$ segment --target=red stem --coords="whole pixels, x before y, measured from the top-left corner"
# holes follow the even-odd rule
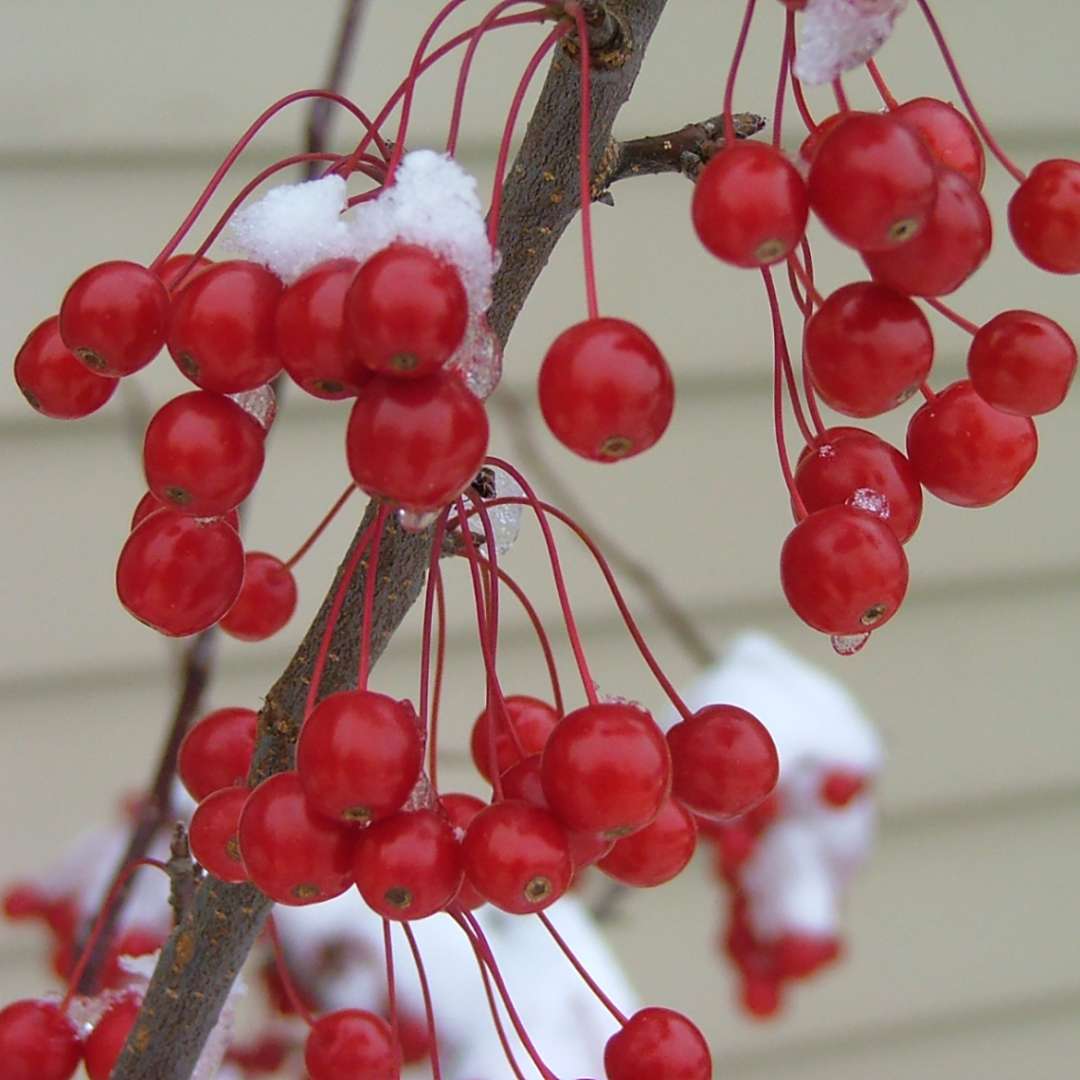
[[[964,317],[954,310],[935,298],[929,297],[924,297],[924,302],[959,327],[974,336],[980,329],[979,325]]]
[[[392,938],[390,921],[384,917],[382,920],[387,984],[387,994],[390,1017],[390,1023],[396,1037],[399,1035],[399,1021],[398,1014]]]
[[[599,312],[592,233],[591,160],[591,64],[587,22],[580,3],[566,6],[568,11],[572,10],[577,26],[579,43],[580,95],[579,144],[578,148],[580,213],[587,312],[589,319],[599,319]]]
[[[746,7],[728,73],[725,87],[722,110],[725,146],[734,146],[736,137],[732,112],[735,87],[738,71],[745,48],[757,0],[747,0]]]
[[[409,921],[404,921],[402,927],[414,960],[423,997],[429,1036],[429,1048],[431,1059],[432,1080],[441,1080],[441,1071],[438,1050],[438,1039],[431,994],[425,969],[417,942]]]
[[[267,929],[272,945],[276,968],[287,998],[294,1011],[302,1018],[309,1027],[314,1025],[314,1017],[297,989],[288,969],[275,920],[271,914],[267,922]]]
[[[592,992],[617,1021],[621,1025],[625,1026],[628,1018],[619,1010],[591,976],[563,938],[556,929],[546,914],[538,911],[537,916],[576,971]]]
[[[378,508],[374,529],[374,534],[364,587],[364,598],[362,618],[360,655],[359,661],[357,685],[359,690],[366,690],[369,678],[371,645],[370,639],[373,617],[379,554],[386,521],[389,514],[389,505],[384,503]]]
[[[874,59],[870,58],[866,63],[867,70],[886,108],[891,111],[898,107],[898,102],[891,92]]]
[[[814,278],[813,259],[809,241],[804,235],[801,244],[807,285],[806,296],[806,306],[803,310],[804,319],[803,332],[803,348],[801,358],[801,370],[807,405],[816,433],[820,436],[826,429],[817,403],[815,391],[810,376],[805,347],[806,329],[813,312],[814,301],[821,302],[814,286]]]
[[[832,83],[832,87],[839,111],[844,112],[850,111],[850,107],[842,82],[842,78],[838,76]]]
[[[791,62],[794,54],[794,40],[795,28],[793,11],[788,11],[785,23],[785,32],[781,54],[781,61],[774,107],[772,141],[774,148],[780,148],[782,140],[782,126],[784,106]]]
[[[437,595],[441,581],[439,567],[446,527],[447,511],[443,511],[437,520],[430,555],[423,616],[418,704],[419,717],[422,730],[427,733],[429,754],[429,779],[437,793],[436,763],[437,759],[435,723],[429,721],[429,694],[433,625]],[[440,618],[439,647],[439,665],[441,670],[444,637],[444,627]]]
[[[321,536],[351,496],[357,489],[355,484],[351,483],[337,500],[316,528],[291,557],[284,564],[286,568],[291,569],[302,559]]]

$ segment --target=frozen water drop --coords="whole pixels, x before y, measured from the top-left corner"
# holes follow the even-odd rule
[[[841,656],[848,656],[856,654],[864,647],[870,636],[870,632],[850,635],[833,635],[830,640],[834,651]]]
[[[461,374],[469,390],[481,400],[486,400],[496,388],[501,378],[502,370],[502,352],[500,344],[482,315],[471,321],[464,341],[448,365]]]
[[[510,504],[493,507],[490,511],[490,519],[498,556],[505,556],[517,540],[520,529],[523,506],[519,504]],[[501,468],[493,467],[491,471],[493,475],[495,498],[524,498],[524,491],[511,475]]]
[[[848,505],[875,515],[884,520],[888,519],[890,515],[890,506],[887,498],[884,494],[868,488],[860,488],[855,490],[846,501]]]
[[[406,811],[414,811],[424,809],[435,809],[437,802],[435,791],[426,773],[422,771],[419,776],[414,787],[402,809]]]
[[[403,531],[411,533],[419,533],[424,531],[434,524],[438,518],[441,511],[418,511],[400,507],[397,511],[397,520],[400,527]]]
[[[813,85],[828,83],[845,72],[861,65],[874,55],[891,34],[896,18],[906,6],[907,0],[811,0],[802,15],[794,72],[803,82]]]
[[[647,713],[648,711],[640,701],[622,696],[602,693],[598,693],[599,700],[605,704],[613,704],[629,706]]]
[[[270,384],[266,384],[255,389],[234,394],[227,395],[256,421],[262,428],[265,433],[269,431],[276,417],[277,411],[276,397]]]

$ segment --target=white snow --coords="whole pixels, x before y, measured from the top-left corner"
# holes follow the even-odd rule
[[[811,0],[800,16],[797,52],[794,73],[803,82],[813,85],[828,83],[845,72],[863,64],[875,54],[890,36],[896,19],[906,6],[907,0]]]

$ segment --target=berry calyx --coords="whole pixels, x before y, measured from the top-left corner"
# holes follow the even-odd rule
[[[396,813],[404,804],[419,778],[423,749],[414,715],[403,704],[383,694],[363,690],[337,692],[318,703],[302,727],[297,747],[297,772],[312,807],[341,824],[367,824]]]
[[[915,296],[943,296],[956,290],[978,269],[989,253],[992,240],[992,227],[989,212],[983,198],[960,173],[944,169],[939,176],[936,199],[921,231],[911,240],[895,250],[864,253],[864,260],[875,280],[900,292]]]
[[[404,921],[422,919],[446,908],[458,892],[462,882],[462,849],[450,824],[440,815],[429,809],[397,813],[372,825],[361,834],[355,853],[353,872],[357,887],[367,904],[377,913],[387,918]]]
[[[669,796],[664,802],[654,821],[637,833],[617,841],[608,853],[598,860],[597,866],[615,880],[636,887],[655,887],[675,878],[689,862],[696,848],[697,830],[693,814],[679,801]]]
[[[131,532],[120,553],[116,574],[117,593],[124,607],[139,620],[168,636],[188,636],[216,624],[238,597],[242,583],[244,562],[242,544],[234,529],[221,519],[203,520],[173,511],[162,511],[150,516]]]
[[[457,496],[478,472],[487,449],[489,429],[485,406],[472,395],[455,373],[441,370],[426,378],[404,380],[386,376],[374,376],[366,383],[351,412],[346,433],[346,453],[350,471],[359,488],[414,511],[440,510]]]
[[[160,408],[147,426],[143,450],[143,463],[148,486],[162,502],[184,513],[203,518],[224,515],[240,504],[255,487],[264,464],[265,440],[262,428],[239,405],[225,397],[205,391],[191,391],[173,399]]]
[[[1071,338],[1058,323],[1037,313],[1021,310],[1009,310],[1001,313],[979,328],[972,341],[967,360],[968,373],[973,387],[984,401],[1003,412],[1024,416],[1038,415],[1052,410],[1061,404],[1068,392],[1077,368],[1077,349]]]
[[[326,819],[309,807],[296,772],[283,772],[268,778],[251,792],[240,817],[238,831],[241,857],[252,883],[277,902],[295,906],[315,903],[330,899],[346,891],[352,883],[352,869],[355,833]]]
[[[841,121],[823,138],[814,155],[808,178],[809,205],[829,230],[842,242],[861,251],[887,251],[907,244],[923,227],[934,204],[938,172],[923,142],[904,125],[885,115],[857,113]]]
[[[152,492],[146,492],[140,500],[133,513],[129,531],[133,530],[152,514],[164,509],[172,509],[173,507],[157,498]],[[239,515],[235,509],[222,516],[223,520],[239,533],[240,529]]]
[[[745,814],[764,801],[775,788],[779,775],[779,760],[774,742],[765,726],[750,713],[736,706],[723,704],[704,707],[688,719],[676,724],[666,733],[672,761],[672,792],[676,798],[697,813],[709,818],[724,819]]]
[[[917,134],[937,162],[943,166],[961,173],[977,191],[981,191],[985,177],[985,154],[980,138],[969,120],[953,106],[939,99],[928,97],[920,97],[906,102],[891,112],[891,116]]]
[[[113,1002],[96,1023],[86,1042],[84,1056],[87,1074],[91,1080],[109,1080],[141,1008],[141,1001],[136,995],[128,994]]]
[[[552,810],[569,830],[604,834],[609,838],[620,838],[647,826],[656,816],[671,787],[671,765],[667,742],[652,717],[643,708],[623,703],[599,703],[581,708],[564,716],[549,737],[542,756],[541,771],[544,793]]]
[[[795,474],[795,485],[807,511],[811,513],[829,506],[846,504],[876,514],[887,523],[902,544],[915,533],[921,519],[923,503],[922,487],[911,464],[900,451],[870,432],[857,429],[836,428],[825,431],[810,451],[801,458]]]
[[[177,769],[179,777],[193,799],[200,801],[219,789],[243,784],[247,778],[255,746],[258,715],[254,710],[238,707],[227,707],[212,711],[200,719],[186,734],[178,750]]]
[[[767,143],[748,141],[737,143],[715,155],[702,171],[695,184],[692,205],[692,221],[703,246],[719,259],[739,267],[753,268],[771,265],[785,258],[803,238],[809,213],[808,193],[803,179],[781,152]]]
[[[82,418],[98,410],[111,398],[118,385],[117,380],[99,375],[88,369],[63,342],[60,335],[58,318],[54,316],[45,320],[32,331],[17,353],[14,364],[14,375],[17,385],[31,407],[48,418],[69,420]]]
[[[330,1013],[318,1019],[311,1027],[305,1044],[304,1063],[310,1080],[351,1080],[362,1077],[366,1080],[398,1080],[402,1064],[400,1047],[389,1024],[379,1016],[365,1010],[350,1009]]]
[[[500,775],[527,756],[541,752],[548,736],[559,720],[559,715],[553,707],[542,700],[525,695],[512,695],[504,698],[506,711],[505,719],[495,703],[476,718],[471,732],[470,747],[472,758],[481,776],[490,783],[494,779],[491,765],[493,745],[497,771]]]
[[[255,642],[265,640],[283,628],[291,618],[297,603],[297,587],[293,572],[278,558],[265,552],[248,552],[245,556],[245,567],[243,584],[236,601],[220,622],[221,630],[242,641]]]
[[[70,1080],[78,1067],[82,1054],[82,1042],[77,1028],[72,1020],[60,1011],[57,1003],[45,1000],[23,1000],[12,1003],[0,1011],[0,1062],[5,1080]]]
[[[418,378],[440,369],[463,342],[468,321],[468,299],[457,270],[429,249],[415,244],[395,243],[370,257],[355,274],[345,297],[345,316],[350,342],[361,363],[373,371],[392,376]]]
[[[710,1080],[713,1074],[711,1054],[707,1043],[698,1028],[684,1015],[666,1008],[651,1007],[640,1010],[628,1019],[624,1026],[607,1041],[604,1053],[604,1066],[607,1080],[693,1080]]]
[[[219,789],[202,799],[192,815],[189,828],[189,838],[192,855],[208,871],[220,880],[231,883],[241,883],[248,880],[240,854],[238,835],[239,819],[250,792],[244,785]]]
[[[282,293],[277,304],[275,320],[275,338],[277,351],[286,371],[296,384],[313,396],[329,400],[335,400],[358,395],[367,376],[366,372],[360,371],[355,349],[345,327],[345,297],[359,267],[355,260],[342,258],[320,263],[303,274]]]
[[[221,394],[231,394],[258,388],[271,381],[282,367],[274,342],[274,316],[282,285],[279,279],[263,266],[245,260],[234,260],[215,264],[187,280],[173,299],[167,330],[167,342],[170,353],[182,373],[202,389]]]
[[[1080,162],[1064,159],[1051,159],[1037,164],[1013,195],[1008,206],[1009,225],[1016,246],[1032,263],[1049,272],[1067,274],[1080,273]]]
[[[574,870],[565,829],[549,811],[518,800],[508,800],[491,805],[476,815],[467,829],[462,845],[462,855],[467,881],[486,899],[501,910],[516,914],[525,914],[543,910],[560,898],[570,886]]]
[[[896,407],[915,393],[928,376],[934,356],[933,336],[927,318],[910,298],[874,282],[857,282],[842,287],[831,294],[809,320],[805,335],[805,357],[815,387],[825,402],[838,412],[857,417],[873,417]]]
[[[670,369],[655,343],[639,328],[626,320],[604,317],[578,323],[560,334],[549,348],[540,369],[538,390],[541,410],[549,429],[564,446],[587,459],[608,463],[636,455],[655,444],[667,428],[674,408],[674,386]]]
[[[151,361],[162,347],[169,304],[168,292],[158,277],[145,267],[126,261],[111,261],[94,266],[78,277],[65,294],[59,313],[59,327],[64,343],[95,374],[119,378],[139,370]]]
[[[992,407],[979,396],[970,381],[962,380],[951,385],[922,406],[910,419],[907,436],[908,457],[921,483],[938,498],[955,505],[967,507],[987,506],[1001,499],[1017,486],[1036,460],[1038,448],[1036,427],[1030,418],[1006,414]]]
[[[786,597],[794,612],[812,627],[830,635],[855,635],[881,627],[895,614],[907,590],[908,566],[904,551],[894,533],[882,519],[850,506],[832,506],[808,515],[788,536],[781,551],[781,582]]]

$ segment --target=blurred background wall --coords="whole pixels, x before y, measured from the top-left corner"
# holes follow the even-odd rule
[[[666,176],[618,185],[615,208],[595,211],[601,303],[606,312],[635,318],[661,343],[676,373],[679,395],[673,428],[653,452],[609,470],[572,459],[544,431],[533,404],[536,365],[551,337],[584,314],[577,233],[569,234],[532,298],[508,349],[505,386],[528,403],[527,426],[511,424],[495,396],[493,449],[514,455],[524,435],[603,526],[652,567],[718,650],[734,630],[758,625],[844,678],[884,733],[889,752],[880,846],[851,896],[847,961],[796,993],[779,1021],[759,1026],[739,1016],[715,941],[717,914],[702,864],[674,884],[627,902],[610,933],[644,998],[689,1010],[710,1033],[723,1077],[809,1080],[863,1077],[1063,1077],[1080,1051],[1080,935],[1077,930],[1080,738],[1074,695],[1080,623],[1080,521],[1076,493],[1080,400],[1039,423],[1043,456],[1019,490],[996,507],[970,513],[929,500],[922,529],[909,546],[913,585],[904,611],[856,658],[840,659],[786,610],[777,585],[777,553],[790,520],[770,433],[771,340],[759,279],[722,268],[701,251],[690,231],[686,180]],[[29,328],[55,310],[70,279],[90,264],[110,258],[152,259],[235,136],[272,99],[321,80],[339,4],[249,0],[148,3],[7,0],[0,8],[0,351],[12,357]],[[52,423],[29,411],[9,379],[0,384],[0,468],[4,497],[0,671],[0,878],[27,874],[47,864],[82,829],[113,816],[118,795],[144,783],[173,696],[174,649],[122,612],[113,594],[113,565],[141,487],[135,417],[186,385],[165,356],[97,416],[74,426]],[[1080,15],[1047,0],[938,5],[959,60],[996,133],[1022,164],[1077,154],[1075,45]],[[247,545],[287,554],[348,482],[341,446],[346,409],[289,392],[269,444],[268,464],[245,529]],[[618,132],[626,136],[669,130],[718,112],[739,5],[686,0],[670,4]],[[300,568],[302,607],[289,629],[263,647],[226,642],[210,704],[259,704],[316,607],[361,508],[358,499]],[[1008,247],[1003,212],[1011,182],[991,164],[987,189],[1000,241],[988,266],[956,298],[956,307],[978,322],[1005,307],[1034,307],[1077,327],[1075,279],[1041,276]],[[572,591],[602,689],[662,707],[595,575],[567,544]],[[414,44],[438,4],[373,0],[348,93],[372,112],[404,73]],[[481,48],[460,157],[487,183],[508,96],[537,33],[507,32]],[[481,670],[468,629],[471,601],[452,591],[447,776],[467,781],[464,732],[482,702]],[[880,61],[898,96],[954,96],[917,13],[909,11]],[[736,106],[768,113],[778,56],[779,4],[762,4]],[[0,927],[0,1001],[42,988],[41,950],[33,932]],[[508,607],[501,664],[507,690],[542,692],[544,676],[526,626]],[[225,186],[226,198],[261,166],[298,149],[303,112],[274,121]],[[433,77],[419,98],[410,145],[441,145],[452,70]],[[413,694],[419,637],[412,619],[377,669],[379,688]],[[507,562],[550,617],[556,609],[536,539],[528,530]],[[688,682],[698,666],[635,595],[649,637],[676,681]],[[937,320],[936,387],[962,374],[965,337]],[[854,260],[820,237],[815,254],[821,284],[828,289],[860,275]],[[876,427],[901,443],[907,409]],[[853,77],[854,101],[875,105],[867,80]],[[356,141],[341,120],[336,146]]]

